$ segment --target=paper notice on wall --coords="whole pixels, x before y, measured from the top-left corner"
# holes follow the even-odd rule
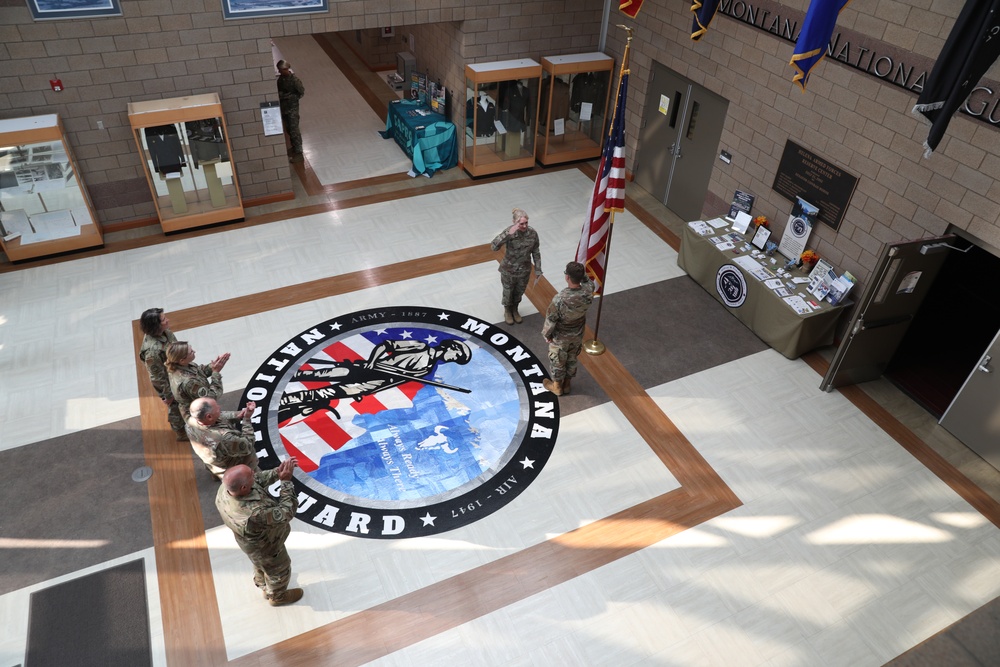
[[[668,112],[670,100],[666,95],[660,94],[660,101],[658,111],[665,116]]]
[[[283,126],[281,120],[280,109],[277,102],[264,102],[260,104],[265,136],[281,135],[283,132]]]

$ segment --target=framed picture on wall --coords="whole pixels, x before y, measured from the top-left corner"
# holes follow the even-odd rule
[[[120,16],[122,13],[119,0],[26,0],[35,20],[86,18],[109,16]]]
[[[328,0],[222,0],[224,19],[235,19],[307,13],[320,13],[329,11],[329,5]]]

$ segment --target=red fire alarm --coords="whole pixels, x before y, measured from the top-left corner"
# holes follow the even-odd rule
[[[52,79],[49,81],[51,87],[53,91],[57,92],[61,92],[63,89],[63,85],[60,79]]]

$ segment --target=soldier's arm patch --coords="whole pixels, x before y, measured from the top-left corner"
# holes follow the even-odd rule
[[[278,508],[271,509],[272,519],[273,523],[283,523],[286,521],[284,513],[282,509]]]
[[[205,397],[208,395],[208,391],[206,387],[200,387],[197,392],[199,397]]]

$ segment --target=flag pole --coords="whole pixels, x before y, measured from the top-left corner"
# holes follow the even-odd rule
[[[615,210],[611,209],[610,214],[608,233],[604,248],[605,260],[604,280],[600,286],[601,290],[594,330],[594,339],[583,342],[583,349],[590,355],[595,356],[603,354],[607,348],[598,337],[608,272],[607,270],[610,259],[610,248],[615,218]],[[630,73],[628,65],[630,45],[633,38],[633,28],[618,23],[617,27],[625,29],[627,33],[627,39],[616,89],[616,103],[611,120],[606,141],[610,141],[615,125],[615,121],[618,111],[618,101],[623,76]]]

